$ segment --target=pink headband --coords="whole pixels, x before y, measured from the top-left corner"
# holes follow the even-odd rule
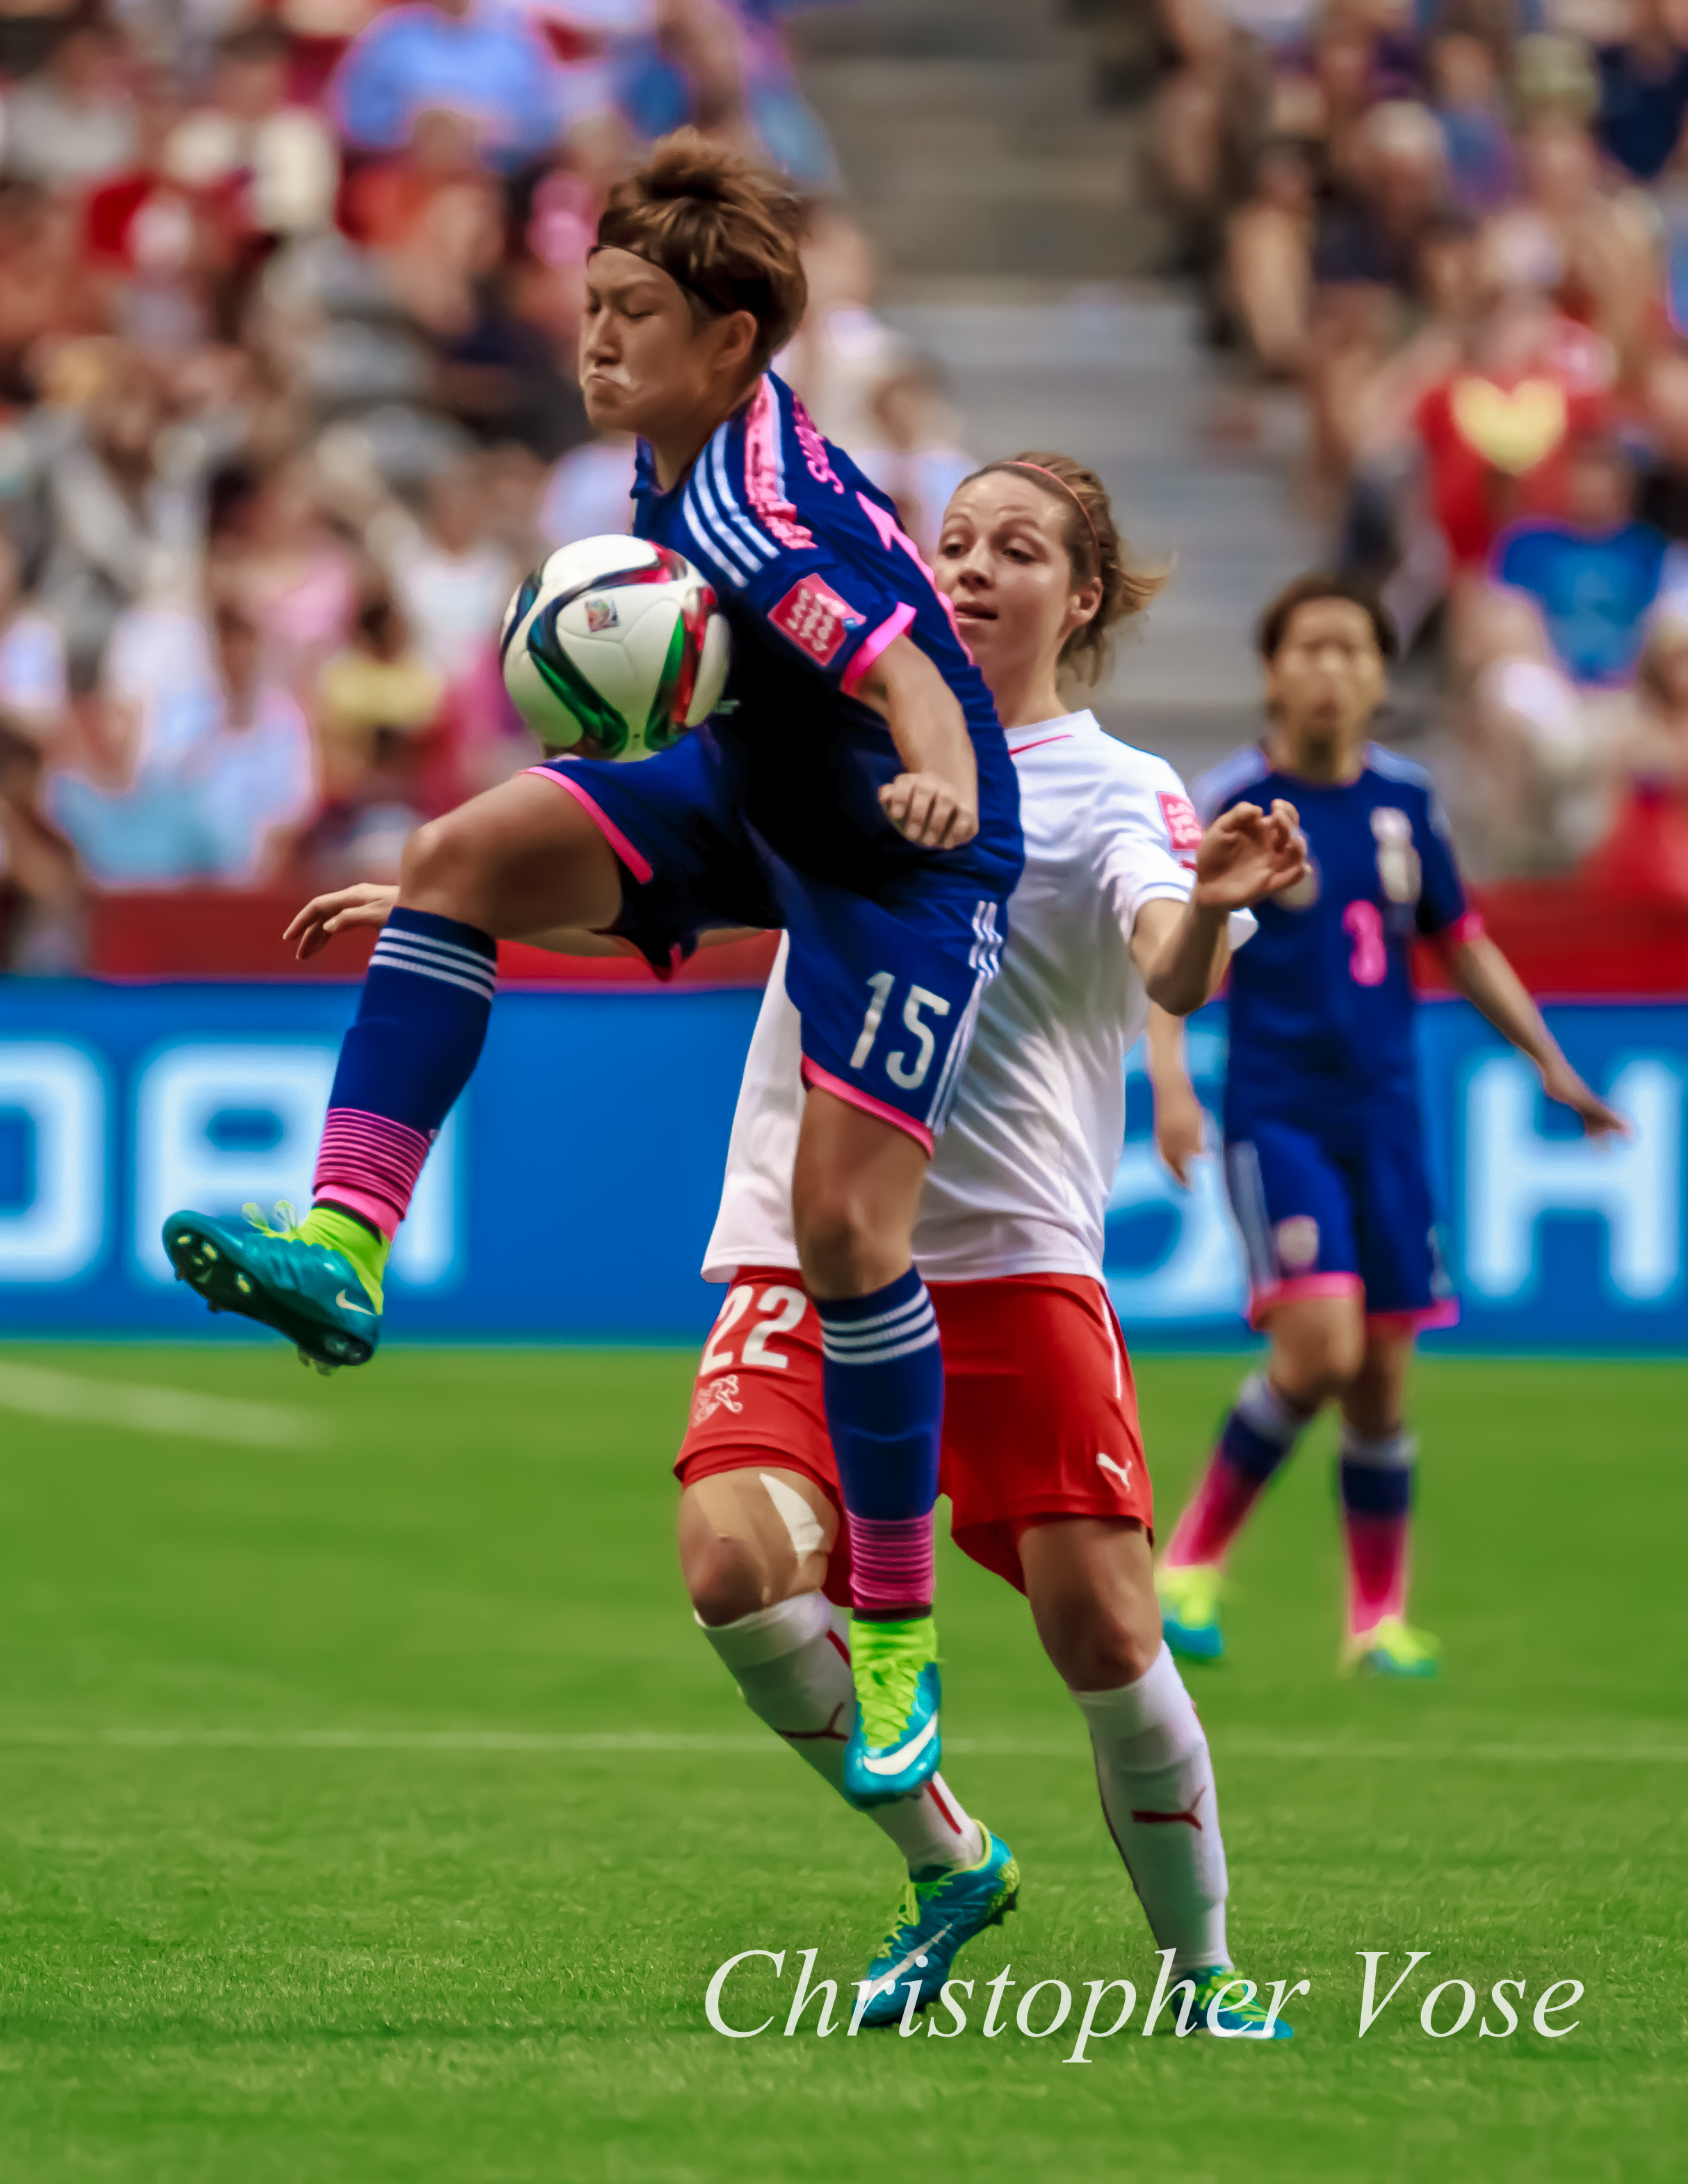
[[[1022,459],[1006,459],[1000,467],[1015,467],[1032,471],[1050,480],[1072,499],[1082,515],[1091,538],[1100,575],[1102,561],[1099,539],[1095,523],[1084,501],[1072,486],[1056,473],[1042,465]]]

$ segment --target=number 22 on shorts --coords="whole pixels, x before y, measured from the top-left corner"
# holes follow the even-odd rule
[[[926,1080],[935,1051],[935,1035],[922,1017],[923,1009],[941,1018],[950,1014],[950,1001],[917,984],[911,983],[901,1011],[901,1022],[918,1043],[913,1053],[900,1048],[885,1056],[884,1072],[891,1083],[904,1091],[916,1091]],[[881,971],[866,980],[871,997],[850,1064],[852,1070],[864,1070],[872,1056],[896,982],[894,973]]]
[[[803,1290],[777,1284],[765,1290],[757,1302],[761,1317],[746,1337],[739,1359],[741,1368],[787,1369],[789,1362],[788,1354],[768,1347],[770,1337],[790,1333],[800,1322],[810,1301]],[[699,1380],[733,1367],[734,1361],[728,1339],[755,1300],[755,1284],[735,1284],[727,1295],[699,1367]]]

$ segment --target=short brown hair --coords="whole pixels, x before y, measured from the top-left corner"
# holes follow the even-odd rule
[[[1375,589],[1359,579],[1315,571],[1299,577],[1279,593],[1264,610],[1257,627],[1257,646],[1262,659],[1271,661],[1282,646],[1293,616],[1301,606],[1329,599],[1345,601],[1362,609],[1370,620],[1379,652],[1386,662],[1396,660],[1400,647],[1395,625]]]
[[[987,463],[962,482],[1009,470],[1024,476],[1065,510],[1062,536],[1073,577],[1081,584],[1100,576],[1103,586],[1101,601],[1089,621],[1069,634],[1060,655],[1061,665],[1071,666],[1081,681],[1093,685],[1100,680],[1111,653],[1111,632],[1121,623],[1143,612],[1167,582],[1169,569],[1152,570],[1134,565],[1113,518],[1109,493],[1096,473],[1074,459],[1060,453],[1036,450]]]
[[[807,306],[807,287],[799,248],[802,206],[779,179],[688,127],[659,140],[638,170],[612,189],[598,225],[595,247],[623,248],[664,270],[686,291],[694,309],[721,315],[748,310],[758,321],[758,366],[789,339]]]

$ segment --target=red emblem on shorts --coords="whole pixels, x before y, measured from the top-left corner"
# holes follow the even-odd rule
[[[1186,797],[1170,792],[1161,792],[1158,800],[1173,850],[1176,853],[1194,852],[1199,849],[1203,833],[1201,820]]]
[[[861,626],[866,619],[818,576],[810,575],[799,579],[772,610],[769,620],[818,666],[827,666],[833,661],[851,629]]]

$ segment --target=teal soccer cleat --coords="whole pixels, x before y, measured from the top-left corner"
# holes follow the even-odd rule
[[[851,1667],[858,1704],[844,1760],[842,1790],[846,1800],[861,1809],[898,1800],[917,1791],[939,1768],[941,1744],[939,1730],[940,1681],[936,1662],[935,1628],[930,1615],[902,1622],[877,1623],[852,1618],[850,1631]]]
[[[1173,1568],[1162,1563],[1155,1569],[1155,1585],[1162,1617],[1163,1635],[1170,1651],[1177,1658],[1188,1661],[1214,1661],[1223,1657],[1224,1643],[1217,1612],[1217,1602],[1223,1583],[1217,1565],[1188,1565]]]
[[[1215,1966],[1179,1975],[1194,1983],[1194,1998],[1174,2017],[1163,2018],[1156,2031],[1176,2031],[1181,2020],[1190,2032],[1217,2033],[1239,2038],[1285,2040],[1294,2037],[1293,2028],[1275,2015],[1253,1995],[1245,1995],[1245,1988],[1253,1986],[1230,1967]],[[1209,2012],[1217,1997],[1228,1988],[1229,1998],[1218,2003],[1209,2023]]]
[[[163,1243],[178,1278],[190,1283],[214,1312],[232,1311],[270,1326],[298,1346],[301,1357],[324,1372],[369,1362],[379,1340],[386,1243],[349,1216],[328,1207],[318,1208],[296,1226],[291,1207],[277,1206],[281,1228],[270,1228],[253,1206],[246,1208],[246,1224],[187,1211],[174,1214],[164,1223]]]
[[[1017,1902],[1021,1871],[1009,1847],[985,1829],[985,1852],[978,1864],[958,1870],[932,1869],[911,1876],[894,1924],[865,1978],[872,1992],[859,2020],[864,2027],[898,2023],[908,2003],[908,1986],[917,1983],[916,2014],[937,1998],[959,1949],[989,1926],[1000,1924]]]

